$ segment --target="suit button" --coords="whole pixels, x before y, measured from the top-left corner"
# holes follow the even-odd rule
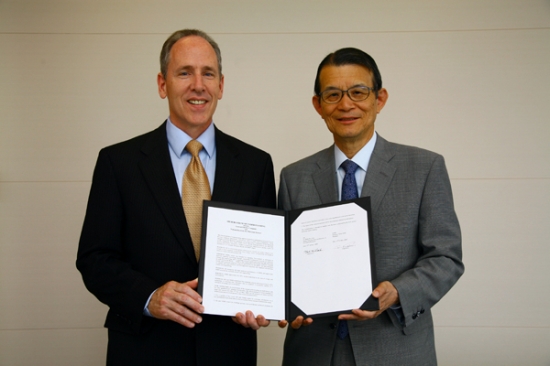
[[[415,320],[416,320],[418,316],[416,313],[412,315],[412,319]]]
[[[334,323],[330,323],[329,327],[332,329],[336,329],[336,324]]]
[[[421,309],[420,314],[424,314],[425,310],[423,309]]]

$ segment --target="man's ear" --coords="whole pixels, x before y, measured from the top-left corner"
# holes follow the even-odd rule
[[[220,92],[218,98],[218,100],[221,100],[223,95],[224,87],[224,75],[222,74],[220,78],[219,89],[220,87]]]
[[[381,88],[378,92],[377,99],[376,98],[377,109],[377,113],[381,113],[380,112],[384,107],[388,99],[389,95],[386,89],[385,88]]]
[[[160,73],[157,75],[157,79],[158,91],[159,95],[162,99],[166,98],[167,95],[166,90],[166,81],[162,73]]]
[[[323,116],[322,111],[322,109],[320,103],[320,99],[318,95],[314,95],[312,98],[312,102],[313,106],[317,112],[321,117]]]

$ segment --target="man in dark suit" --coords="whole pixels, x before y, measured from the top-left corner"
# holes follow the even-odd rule
[[[433,323],[430,309],[454,284],[463,273],[460,229],[454,209],[450,182],[442,156],[422,149],[388,142],[375,132],[375,120],[388,98],[376,63],[369,55],[358,49],[346,48],[330,54],[321,62],[317,72],[313,105],[333,135],[335,145],[282,169],[279,190],[279,208],[288,210],[337,201],[347,197],[350,190],[357,195],[371,197],[376,276],[380,282],[373,291],[373,296],[379,299],[380,311],[353,310],[350,314],[315,319],[299,317],[291,322],[285,341],[283,365],[349,366],[353,365],[433,365],[437,363],[435,351]],[[279,326],[285,326],[287,321],[282,321]]]
[[[105,324],[108,329],[107,365],[256,365],[256,329],[270,323],[263,317],[249,312],[236,314],[234,318],[201,314],[204,310],[197,292],[198,263],[186,217],[188,209],[182,206],[182,186],[186,185],[184,173],[194,158],[185,149],[188,141],[197,140],[204,147],[199,151],[200,164],[208,179],[206,189],[212,200],[272,208],[276,205],[273,165],[269,154],[223,133],[214,126],[212,119],[218,100],[222,98],[224,82],[219,47],[207,34],[197,30],[182,30],[171,35],[163,46],[161,54],[161,71],[157,78],[159,95],[169,101],[169,118],[160,127],[151,132],[101,150],[95,169],[78,251],[77,266],[89,291],[110,307]]]

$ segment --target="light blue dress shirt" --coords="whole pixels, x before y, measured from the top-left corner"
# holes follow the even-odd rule
[[[178,185],[180,197],[182,193],[182,185],[183,175],[191,159],[191,154],[185,148],[186,144],[193,139],[183,131],[175,126],[168,117],[166,127],[170,156],[175,177]],[[209,124],[211,125],[196,139],[203,145],[203,149],[199,153],[199,157],[208,177],[211,193],[213,192],[216,163],[216,151],[214,123]]]
[[[355,175],[359,196],[360,197],[367,170],[377,139],[377,134],[375,132],[369,142],[358,152],[350,159],[360,167],[356,170]],[[336,172],[338,177],[338,188],[339,200],[341,200],[342,185],[345,174],[344,169],[340,165],[349,158],[335,145],[334,146]]]
[[[168,117],[167,121],[166,128],[170,156],[175,177],[177,182],[180,195],[182,195],[182,183],[184,173],[191,160],[191,154],[185,148],[186,144],[193,139],[183,131],[175,126]],[[203,145],[203,149],[199,153],[199,157],[207,175],[210,187],[210,192],[213,193],[216,163],[216,150],[214,122],[196,139]],[[148,307],[151,298],[154,293],[154,290],[149,297],[144,307],[144,315],[151,316]]]

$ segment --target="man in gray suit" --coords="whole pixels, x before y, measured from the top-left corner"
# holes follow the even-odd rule
[[[298,317],[292,321],[285,340],[283,365],[433,365],[437,363],[431,309],[456,282],[463,272],[460,228],[454,209],[451,187],[443,157],[427,150],[388,142],[375,132],[375,120],[388,98],[388,92],[383,88],[380,73],[374,60],[362,50],[345,48],[330,54],[319,64],[312,103],[334,136],[334,145],[284,168],[281,173],[279,192],[279,209],[289,210],[327,203],[349,198],[350,188],[358,194],[371,197],[376,276],[380,282],[373,291],[373,296],[379,299],[380,311],[353,310],[350,314],[315,319]],[[281,321],[279,326],[285,326],[287,321]],[[354,167],[348,171],[348,164]]]

